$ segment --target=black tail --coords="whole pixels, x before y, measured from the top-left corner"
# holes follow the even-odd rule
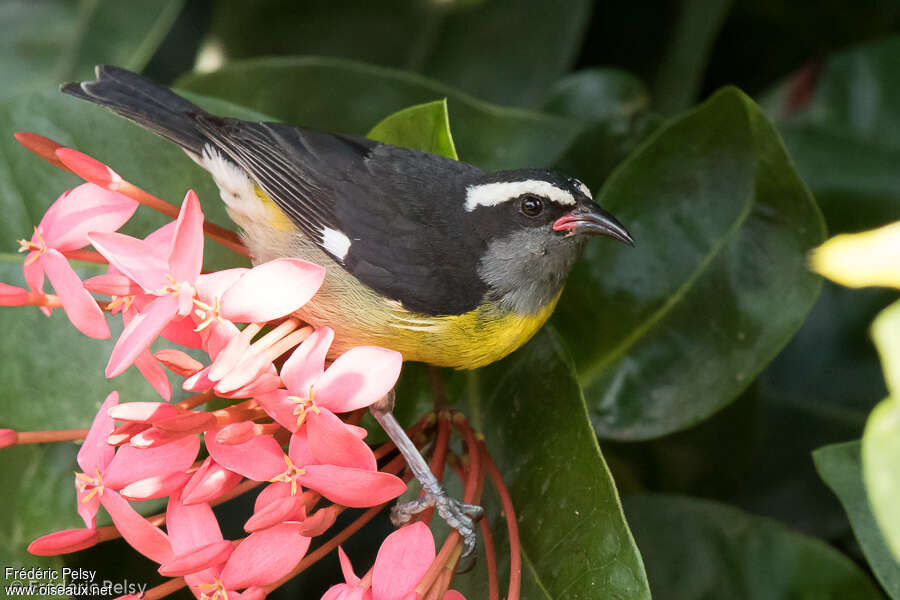
[[[194,155],[200,155],[203,147],[207,140],[198,126],[197,117],[208,115],[205,111],[165,87],[127,70],[115,66],[99,65],[96,69],[97,80],[63,84],[61,92],[104,106],[177,144]]]

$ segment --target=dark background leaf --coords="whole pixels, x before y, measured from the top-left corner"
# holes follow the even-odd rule
[[[882,598],[879,589],[852,561],[819,540],[795,533],[773,520],[754,516],[721,504],[687,497],[647,495],[624,498],[625,510],[643,553],[654,598],[662,600],[736,599],[807,598],[843,600]]]
[[[900,567],[887,545],[869,505],[863,480],[859,441],[826,446],[816,450],[813,456],[818,472],[843,504],[863,551],[876,576],[891,598],[900,598]]]
[[[751,100],[734,90],[725,90],[691,113],[662,127],[610,177],[597,199],[627,225],[636,241],[635,249],[599,242],[589,245],[585,261],[576,266],[553,320],[573,351],[594,425],[600,437],[635,440],[659,436],[693,425],[734,399],[797,330],[819,291],[818,279],[807,272],[803,253],[824,239],[824,228],[817,207],[793,169],[772,127]]]

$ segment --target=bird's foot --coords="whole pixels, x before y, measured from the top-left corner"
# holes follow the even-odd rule
[[[395,526],[399,526],[407,522],[415,515],[420,513],[429,508],[434,507],[446,523],[459,532],[464,542],[464,548],[463,557],[468,556],[474,550],[476,543],[475,522],[481,519],[484,513],[483,508],[476,505],[466,504],[450,496],[444,489],[440,488],[438,493],[425,492],[422,496],[414,500],[396,504],[391,510],[391,521]]]

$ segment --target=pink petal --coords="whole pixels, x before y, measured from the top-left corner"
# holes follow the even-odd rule
[[[328,465],[308,465],[304,467],[306,473],[298,477],[299,484],[319,492],[333,502],[347,507],[358,508],[375,506],[397,497],[406,491],[406,484],[394,475],[373,471]]]
[[[140,501],[158,498],[166,497],[179,490],[187,483],[191,476],[186,472],[182,471],[159,475],[139,480],[129,484],[121,489],[120,493],[125,500],[136,501]]]
[[[464,596],[459,592],[455,590],[450,590],[445,593],[442,600],[466,600]]]
[[[237,322],[264,322],[285,316],[297,310],[312,298],[324,279],[325,271],[323,267],[298,259],[285,258],[274,260],[255,267],[243,276],[222,295],[221,302],[221,312],[227,319]],[[267,293],[259,293],[263,289]]]
[[[145,291],[128,277],[122,274],[114,273],[108,273],[89,278],[83,282],[86,289],[92,292],[112,296],[130,296],[142,293]]]
[[[255,532],[241,542],[224,567],[219,578],[228,589],[240,589],[251,586],[264,586],[275,581],[288,574],[304,556],[310,544],[310,538],[300,535],[300,523],[283,523],[264,530]]]
[[[89,241],[87,235],[92,232],[112,232],[117,230],[129,220],[139,206],[137,202],[119,193],[106,190],[86,182],[62,196],[47,210],[38,227],[42,234],[47,245],[62,252],[82,248],[88,245]]]
[[[217,384],[216,388],[218,393],[227,398],[242,398],[255,396],[259,394],[265,394],[277,388],[281,385],[281,381],[274,369],[274,366],[270,365],[269,370],[258,375],[256,378],[245,385],[234,390],[219,392]]]
[[[302,526],[301,533],[309,537],[315,537],[323,534],[334,524],[342,508],[338,505],[332,504],[332,505],[321,508],[316,511],[302,520]]]
[[[155,448],[141,449],[128,445],[120,447],[103,475],[104,485],[109,488],[119,489],[129,484],[140,480],[176,472],[185,472],[193,463],[199,450],[201,441],[198,436],[188,436]]]
[[[51,556],[74,552],[94,546],[99,542],[99,535],[96,529],[89,528],[85,529],[71,529],[54,532],[41,537],[33,541],[27,548],[28,552],[37,556]]]
[[[227,375],[243,361],[250,348],[250,341],[246,335],[235,335],[230,338],[225,346],[216,357],[210,368],[208,375],[209,379],[217,382]]]
[[[23,306],[28,299],[28,293],[25,289],[0,282],[0,306]]]
[[[320,327],[298,346],[284,364],[281,371],[281,377],[292,394],[302,397],[308,397],[310,388],[324,372],[326,356],[334,337],[334,331],[328,327]]]
[[[215,387],[216,392],[220,394],[227,394],[240,388],[248,386],[258,377],[268,370],[273,368],[271,359],[264,354],[256,354],[251,351],[246,354],[241,362],[235,366],[218,381]],[[213,367],[215,370],[215,362]]]
[[[76,510],[87,528],[96,528],[96,517],[100,504],[99,492],[89,488],[82,491],[81,486],[82,482],[76,473],[74,480],[76,491]],[[91,472],[90,477],[96,477],[95,472]]]
[[[194,433],[200,433],[215,426],[217,421],[216,417],[212,412],[202,411],[184,411],[176,415],[167,419],[157,421],[152,425],[161,431],[186,435]]]
[[[159,362],[149,350],[139,354],[135,360],[134,364],[151,385],[160,395],[165,401],[171,400],[171,387],[167,375]]]
[[[130,446],[139,449],[147,449],[159,447],[183,439],[183,435],[172,433],[164,432],[151,426],[137,433],[132,435],[128,441]]]
[[[212,501],[239,484],[242,479],[240,475],[218,465],[211,457],[207,457],[182,490],[181,496],[183,504],[194,504]]]
[[[274,419],[281,425],[290,431],[295,432],[299,426],[297,424],[298,418],[293,411],[298,405],[293,401],[288,399],[290,394],[287,390],[281,389],[277,389],[268,393],[255,397],[260,405],[270,417]]]
[[[178,345],[190,348],[201,348],[203,343],[202,337],[198,332],[194,331],[195,325],[192,318],[184,318],[182,319],[173,321],[167,324],[165,328],[160,332],[160,336]],[[190,297],[186,295],[181,295],[179,300],[185,297],[192,301]]]
[[[203,369],[204,365],[194,358],[182,351],[177,349],[162,349],[154,354],[155,358],[164,366],[174,373],[182,377],[190,377]]]
[[[168,258],[169,274],[179,282],[185,281],[193,283],[200,274],[202,266],[204,242],[203,229],[204,216],[202,212],[198,198],[193,190],[189,190],[184,199],[177,219],[175,232]]]
[[[148,349],[160,332],[177,313],[177,299],[170,295],[166,295],[157,298],[147,306],[146,310],[135,317],[131,321],[124,329],[112,351],[111,356],[106,368],[106,377],[111,378],[123,373],[134,361],[140,353]]]
[[[170,283],[166,276],[168,272],[168,265],[149,242],[118,233],[93,233],[88,236],[91,243],[109,262],[125,275],[133,280],[147,292],[154,292],[166,286]]]
[[[168,562],[160,566],[159,573],[166,576],[181,576],[197,572],[226,562],[234,550],[232,542],[224,540],[193,549],[175,556]]]
[[[360,579],[354,572],[350,559],[341,546],[338,547],[339,560],[343,576],[347,584],[355,585],[355,584],[359,583]]]
[[[319,414],[310,411],[307,416],[307,432],[310,448],[315,458],[318,463],[373,471],[377,471],[377,462],[371,449],[360,439],[349,430],[341,420],[327,409],[321,408]]]
[[[210,506],[206,503],[190,505],[184,504],[178,494],[173,494],[170,498],[166,513],[166,522],[172,547],[176,554],[181,555],[194,549],[222,541],[223,537],[217,520]]]
[[[119,402],[118,392],[114,391],[109,394],[95,416],[90,429],[77,455],[77,461],[82,471],[92,477],[95,477],[95,470],[103,471],[114,457],[115,453],[115,448],[107,443],[106,437],[114,430],[114,419],[108,415],[108,411]]]
[[[305,507],[302,500],[299,496],[289,496],[273,500],[257,510],[253,514],[245,523],[244,530],[249,533],[270,527],[286,521],[302,521],[305,517]]]
[[[110,337],[110,331],[105,318],[97,303],[88,291],[84,289],[81,280],[69,264],[66,258],[55,249],[49,249],[41,259],[47,276],[62,304],[68,318],[77,329],[89,337],[103,339]]]
[[[271,435],[260,435],[243,444],[233,445],[218,444],[215,439],[218,430],[211,430],[205,433],[205,442],[210,455],[220,465],[243,476],[256,481],[267,481],[284,472],[287,467],[281,447]]]
[[[197,296],[204,302],[210,305],[214,304],[215,298],[221,298],[225,291],[235,283],[246,273],[251,269],[245,268],[233,268],[200,275],[195,281],[194,286],[197,292]]]
[[[292,435],[289,442],[289,450],[288,455],[295,466],[302,466],[316,464],[316,459],[312,452],[309,442],[307,432],[307,428],[305,425],[296,430]]]
[[[378,552],[373,570],[372,585],[373,597],[377,600],[400,600],[406,594],[413,590],[435,559],[435,547],[433,537],[428,527],[423,522],[416,522],[392,533],[386,538]]]
[[[174,237],[176,228],[176,221],[171,221],[152,232],[144,238],[144,241],[153,248],[154,253],[168,265],[168,255],[170,251]]]
[[[208,375],[211,367],[205,367],[185,380],[182,385],[182,390],[193,392],[201,392],[213,388],[216,382],[209,379]]]
[[[370,405],[383,397],[393,388],[399,376],[402,365],[402,355],[395,351],[373,346],[362,346],[351,349],[337,358],[315,384],[315,400],[320,406],[324,406],[337,413],[346,412]]]
[[[179,414],[184,411],[175,405],[159,402],[153,402],[140,401],[119,404],[109,408],[108,413],[110,417],[116,420],[130,422],[152,423],[161,420],[166,419]]]
[[[221,444],[230,445],[242,444],[248,441],[256,435],[256,424],[252,421],[241,421],[226,425],[218,430],[216,437],[216,441]]]
[[[173,552],[167,535],[140,515],[120,496],[114,491],[107,489],[101,497],[101,503],[109,514],[117,528],[124,538],[135,550],[158,563],[165,563],[172,559]]]
[[[371,596],[368,589],[353,586],[346,584],[336,584],[329,588],[320,600],[371,600]]]
[[[16,431],[8,428],[3,428],[5,429],[0,429],[0,449],[7,448],[16,444],[18,440],[18,435]]]

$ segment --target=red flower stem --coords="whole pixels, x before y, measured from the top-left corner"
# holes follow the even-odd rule
[[[158,600],[167,596],[183,588],[187,585],[183,577],[179,577],[170,580],[164,583],[149,589],[141,596],[142,600]]]
[[[452,580],[453,574],[453,570],[444,569],[439,575],[435,583],[423,600],[441,600],[448,590]],[[458,557],[455,558],[454,564],[458,561]],[[461,552],[461,548],[457,548],[458,552]]]
[[[81,249],[83,250],[75,250],[63,252],[63,254],[67,259],[100,264],[108,264],[107,259],[99,253],[94,251]]]
[[[489,600],[499,600],[499,590],[497,560],[491,529],[487,519],[482,519],[479,524],[481,530],[487,569],[488,573],[489,595]]]
[[[114,190],[144,205],[173,219],[178,218],[179,208],[139,188],[128,181],[123,180],[114,186]],[[249,251],[240,240],[239,236],[234,232],[204,220],[203,227],[204,233],[206,237],[235,252],[244,256],[249,256]]]
[[[16,432],[16,437],[15,444],[24,444],[45,443],[69,441],[78,441],[86,438],[89,429],[85,428],[81,429],[57,430],[23,432]]]
[[[490,455],[487,451],[483,439],[479,439],[479,444],[487,472],[500,498],[507,524],[510,548],[510,579],[507,600],[519,600],[521,581],[521,548],[515,512],[509,493],[498,468]]]
[[[33,306],[44,306],[50,308],[62,308],[62,303],[56,295],[31,292],[29,292],[26,300],[22,305]],[[103,308],[102,303],[100,308]]]

